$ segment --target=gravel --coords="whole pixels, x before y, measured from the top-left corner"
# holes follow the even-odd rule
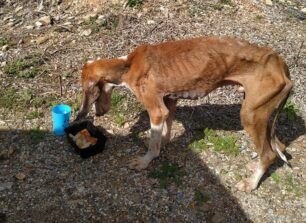
[[[292,13],[292,8],[299,11],[306,7],[303,1],[274,1],[270,6],[258,1],[245,1],[233,0],[229,6],[216,1],[185,0],[147,1],[137,8],[123,7],[121,1],[95,4],[93,9],[87,4],[94,1],[44,1],[42,6],[35,1],[0,1],[0,37],[8,40],[0,52],[0,64],[6,64],[29,55],[38,55],[43,60],[42,71],[34,78],[23,78],[6,74],[2,66],[0,72],[0,96],[8,95],[6,90],[14,88],[19,96],[25,94],[25,90],[31,90],[31,99],[24,104],[19,101],[11,108],[0,107],[0,222],[202,222],[305,222],[305,178],[306,174],[305,137],[305,79],[306,75],[305,20]],[[124,104],[105,116],[95,118],[95,124],[102,127],[109,139],[105,150],[100,154],[85,160],[76,155],[64,137],[57,137],[52,134],[51,111],[51,102],[77,103],[80,92],[80,67],[86,59],[109,58],[125,55],[141,44],[188,38],[204,35],[236,36],[257,44],[270,46],[283,56],[290,68],[291,77],[295,84],[291,99],[298,111],[296,119],[290,120],[282,112],[278,124],[278,135],[286,143],[292,169],[280,161],[272,166],[258,189],[251,193],[238,192],[233,185],[250,174],[245,167],[248,162],[258,159],[252,144],[239,122],[239,108],[244,96],[237,92],[235,86],[226,86],[211,93],[208,97],[193,101],[187,100],[180,101],[173,128],[171,143],[162,150],[160,157],[153,161],[147,169],[139,172],[128,169],[127,164],[134,155],[145,153],[149,126],[148,115],[138,105],[134,96],[126,90],[117,90],[118,94],[125,96]],[[187,148],[189,144],[200,139],[199,132],[206,128],[211,128],[220,136],[234,135],[238,138],[240,153],[236,157],[217,152],[210,148],[197,154]],[[184,172],[179,185],[172,183],[162,188],[158,179],[152,178],[150,174],[161,167],[166,162],[178,165]],[[110,23],[97,27],[89,22],[96,18]],[[121,112],[125,116],[122,126],[116,123],[116,115]],[[41,116],[29,120],[28,115],[32,111],[42,112]],[[34,102],[39,97],[47,101],[36,107]],[[196,194],[201,194],[208,199],[202,204]],[[46,22],[40,26],[35,25],[42,17]],[[62,79],[62,97],[61,95],[59,75]],[[41,42],[37,43],[38,37],[47,37]],[[218,3],[223,9],[217,9]],[[16,99],[10,98],[11,104]]]

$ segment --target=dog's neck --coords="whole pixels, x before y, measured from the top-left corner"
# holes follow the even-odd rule
[[[129,62],[125,59],[117,58],[119,59],[112,59],[108,66],[105,70],[104,72],[105,81],[112,84],[116,85],[120,85],[123,82],[122,77],[125,73],[127,73],[130,67],[130,66]]]

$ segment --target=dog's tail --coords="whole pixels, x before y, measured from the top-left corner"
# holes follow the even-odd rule
[[[271,131],[271,136],[270,134],[271,140],[271,145],[272,149],[284,162],[290,166],[290,165],[286,157],[279,147],[278,141],[276,137],[275,130],[275,126],[278,119],[280,113],[285,105],[288,98],[293,85],[289,78],[290,78],[289,73],[288,67],[285,64],[285,77],[288,81],[288,82],[284,88],[283,90],[284,94],[284,97],[280,103],[276,110],[275,115],[272,122]]]

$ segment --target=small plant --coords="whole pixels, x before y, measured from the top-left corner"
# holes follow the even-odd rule
[[[111,107],[115,109],[120,106],[123,101],[124,101],[125,98],[126,97],[120,94],[115,90],[113,90],[111,97]]]
[[[298,108],[296,106],[291,100],[292,99],[288,99],[283,109],[283,110],[286,114],[288,119],[291,120],[291,121],[296,119],[297,117]]]
[[[33,111],[29,112],[26,116],[26,118],[30,120],[38,118],[43,117],[43,113],[38,111]]]
[[[220,0],[219,2],[221,3],[219,4],[228,5],[232,6],[233,4],[231,0]]]
[[[271,175],[272,180],[277,183],[279,183],[281,179],[281,178],[277,173],[273,172]]]
[[[0,47],[1,47],[8,44],[9,43],[8,39],[4,38],[5,37],[0,37]]]
[[[210,197],[206,194],[203,193],[199,190],[195,190],[194,195],[194,201],[195,201],[197,205],[201,207],[202,206],[210,200]]]
[[[293,175],[293,174],[289,173],[291,174],[287,174],[287,177],[286,175],[285,180],[284,185],[285,183],[285,189],[288,191],[293,192],[296,196],[300,197],[301,195],[301,189],[298,183],[294,180]]]
[[[116,114],[115,117],[115,123],[120,126],[124,126],[122,125],[126,122],[125,121],[124,117],[120,114]]]
[[[11,62],[7,64],[3,67],[3,71],[8,75],[26,78],[32,78],[36,76],[43,71],[37,67],[43,64],[43,61],[39,56],[35,55],[31,55],[33,56],[28,56],[22,59],[19,59]]]
[[[205,128],[204,133],[206,140],[213,144],[213,146],[214,150],[218,152],[222,152],[226,154],[227,155],[232,155],[237,156],[239,152],[239,149],[236,144],[237,140],[237,138],[232,136],[217,137],[213,130]]]
[[[41,131],[39,127],[38,127],[31,129],[29,132],[29,136],[33,144],[37,144],[45,139],[45,132],[42,131],[42,129]]]
[[[192,150],[192,151],[196,153],[200,153],[206,149],[207,149],[206,143],[204,139],[200,139],[200,140],[192,142],[192,143],[188,145],[188,148]]]
[[[139,7],[143,2],[143,0],[128,0],[126,4],[127,6],[132,7]]]
[[[182,177],[184,176],[184,172],[178,165],[169,163],[170,162],[163,162],[161,167],[157,170],[152,171],[149,173],[149,177],[156,179],[158,179],[160,184],[160,187],[165,188],[172,183],[174,183],[177,185],[181,185],[182,181]]]
[[[210,4],[210,7],[214,9],[214,10],[218,10],[218,11],[222,10],[224,6],[221,4]]]
[[[204,138],[194,142],[187,147],[191,148],[194,152],[198,153],[208,148],[208,145],[211,145],[216,152],[222,152],[226,154],[227,155],[232,155],[237,156],[239,152],[239,149],[237,145],[236,146],[237,139],[236,137],[230,136],[218,137],[214,131],[214,130],[206,128],[204,131]]]
[[[211,7],[215,10],[219,10],[219,11],[223,9],[224,8],[224,4],[225,5],[233,6],[233,4],[231,0],[219,0],[218,3],[212,4],[210,4],[210,8]]]
[[[0,89],[0,107],[5,108],[12,109],[15,105],[17,102],[17,97],[16,90],[12,88],[7,88],[9,89]]]
[[[265,17],[261,15],[256,15],[255,19],[256,17],[256,20],[261,20]]]

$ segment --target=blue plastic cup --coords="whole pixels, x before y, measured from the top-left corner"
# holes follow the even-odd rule
[[[67,105],[63,104],[61,104],[54,106],[52,109],[53,128],[53,131],[55,135],[61,136],[65,134],[64,129],[69,126],[69,122],[71,111],[71,107]]]

